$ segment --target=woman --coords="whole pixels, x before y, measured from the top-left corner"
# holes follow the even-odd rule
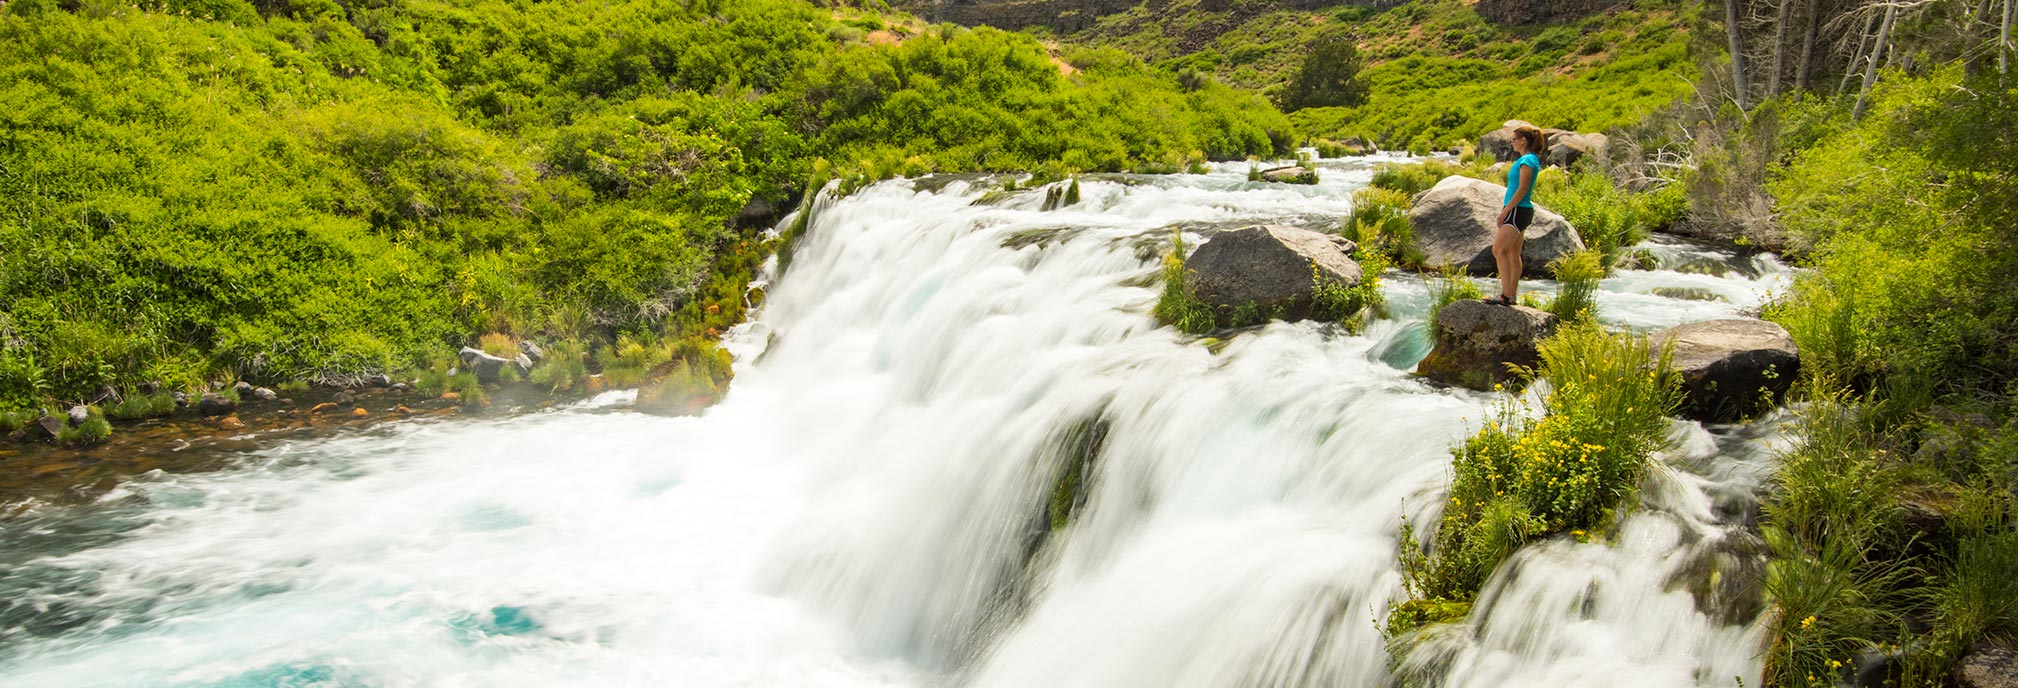
[[[1500,294],[1484,301],[1499,305],[1517,304],[1518,284],[1523,270],[1522,253],[1525,230],[1533,221],[1534,209],[1531,199],[1534,182],[1542,166],[1536,154],[1542,148],[1543,138],[1540,131],[1532,127],[1520,127],[1514,131],[1512,145],[1518,157],[1508,171],[1507,192],[1498,216],[1493,251],[1501,286]]]

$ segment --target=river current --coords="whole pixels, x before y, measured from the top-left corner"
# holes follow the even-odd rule
[[[1046,212],[1042,189],[1003,196],[989,178],[894,179],[820,204],[758,315],[729,336],[739,374],[727,399],[698,418],[634,414],[620,392],[557,410],[491,420],[420,421],[249,452],[223,471],[144,474],[87,505],[34,506],[0,522],[0,686],[865,686],[1112,687],[1383,686],[1397,669],[1377,624],[1402,593],[1395,564],[1401,518],[1432,523],[1449,477],[1449,447],[1487,416],[1494,396],[1432,386],[1407,372],[1425,353],[1426,282],[1391,271],[1386,310],[1357,335],[1317,323],[1274,323],[1210,343],[1153,322],[1159,257],[1176,227],[1196,244],[1220,230],[1263,221],[1333,229],[1379,158],[1324,161],[1316,187],[1247,183],[1243,163],[1200,175],[1087,177],[1080,203]],[[1777,438],[1772,421],[1714,429],[1676,421],[1674,444],[1609,539],[1554,539],[1523,550],[1497,573],[1469,619],[1425,639],[1404,665],[1449,686],[1758,686],[1757,544],[1745,529]],[[1747,313],[1787,281],[1778,261],[1660,239],[1646,247],[1669,269],[1626,271],[1602,283],[1601,318],[1639,330]]]

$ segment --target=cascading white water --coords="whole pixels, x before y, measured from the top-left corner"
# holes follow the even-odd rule
[[[1388,314],[1357,336],[1314,323],[1269,324],[1212,348],[1150,320],[1158,258],[1174,225],[1203,240],[1215,229],[1260,221],[1332,227],[1374,161],[1327,161],[1317,187],[1250,184],[1233,164],[1206,175],[1088,179],[1079,205],[1043,212],[1041,191],[992,200],[974,180],[880,183],[821,209],[756,321],[733,334],[739,374],[729,398],[697,419],[629,414],[617,398],[504,420],[416,423],[358,436],[271,448],[227,472],[147,476],[86,507],[44,507],[0,523],[0,684],[34,686],[509,685],[854,686],[1367,686],[1387,682],[1391,666],[1377,623],[1399,591],[1395,538],[1400,518],[1433,519],[1452,444],[1482,416],[1491,396],[1432,388],[1403,370],[1423,354],[1424,283],[1390,274]],[[1409,659],[1459,685],[1756,685],[1753,615],[1716,592],[1758,564],[1743,528],[1771,424],[1713,434],[1678,422],[1679,444],[1610,543],[1549,542],[1522,552],[1495,579],[1471,620],[1432,639]],[[1768,259],[1737,263],[1689,246],[1659,245],[1664,264],[1704,263],[1742,268],[1631,272],[1606,280],[1599,307],[1616,324],[1645,329],[1753,308],[1786,272]],[[1698,289],[1677,300],[1658,287]]]

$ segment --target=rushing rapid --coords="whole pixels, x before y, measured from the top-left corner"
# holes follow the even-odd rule
[[[622,394],[508,419],[414,422],[332,440],[285,444],[247,455],[228,471],[146,475],[85,506],[37,506],[0,523],[0,684],[12,686],[866,686],[1111,687],[1380,686],[1398,669],[1378,624],[1402,593],[1395,562],[1400,519],[1435,519],[1454,441],[1477,427],[1493,396],[1431,386],[1407,372],[1426,352],[1427,284],[1390,272],[1387,308],[1358,335],[1317,323],[1274,323],[1210,343],[1153,322],[1159,260],[1176,228],[1193,241],[1257,221],[1334,228],[1378,159],[1325,160],[1317,187],[1247,183],[1242,164],[1200,175],[1088,177],[1079,203],[1046,212],[1042,189],[1003,195],[988,177],[897,179],[819,203],[758,316],[729,337],[739,373],[727,400],[694,419],[633,414]],[[1745,530],[1772,447],[1773,423],[1710,430],[1677,420],[1675,442],[1610,540],[1553,539],[1520,552],[1494,576],[1469,620],[1437,632],[1399,665],[1455,686],[1758,685],[1757,543]],[[1601,317],[1640,330],[1747,313],[1786,282],[1785,266],[1668,240],[1647,246],[1664,269],[1625,272],[1602,283]]]

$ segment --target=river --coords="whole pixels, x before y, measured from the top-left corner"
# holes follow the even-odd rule
[[[1379,157],[1324,161],[1319,186],[1250,184],[1240,163],[1202,175],[1088,177],[1080,204],[1044,212],[1042,190],[991,198],[985,178],[891,180],[822,204],[754,320],[729,335],[739,374],[727,399],[698,418],[634,414],[618,392],[566,408],[500,419],[419,421],[248,451],[217,471],[145,474],[86,504],[37,505],[0,523],[0,686],[802,686],[1199,687],[1384,685],[1394,668],[1377,622],[1401,592],[1395,565],[1399,519],[1433,520],[1449,473],[1449,447],[1487,414],[1492,395],[1433,387],[1407,372],[1425,352],[1426,282],[1390,272],[1387,309],[1357,336],[1317,323],[1272,323],[1211,346],[1152,321],[1158,258],[1175,226],[1204,241],[1216,230],[1264,221],[1333,228]],[[1710,429],[1676,421],[1676,441],[1613,536],[1587,543],[1558,538],[1524,550],[1497,573],[1471,618],[1426,640],[1406,665],[1451,686],[1758,685],[1757,545],[1746,529],[1777,438],[1774,422]],[[1601,318],[1640,330],[1743,313],[1786,284],[1789,271],[1775,260],[1661,240],[1647,247],[1674,269],[1624,272],[1602,283]]]

